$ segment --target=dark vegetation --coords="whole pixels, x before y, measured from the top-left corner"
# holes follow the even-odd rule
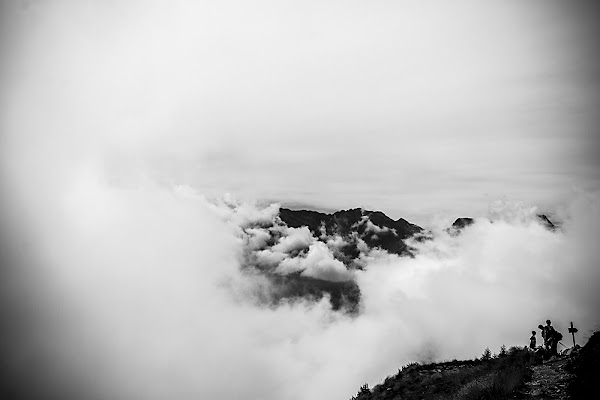
[[[504,345],[497,356],[493,356],[487,348],[481,358],[473,360],[459,361],[455,360],[446,362],[425,364],[411,363],[401,368],[396,375],[387,377],[383,382],[370,390],[363,384],[358,393],[350,400],[435,399],[488,399],[492,400],[503,399],[525,384],[531,377],[532,372],[531,367],[535,362],[535,355],[525,348],[513,347],[507,350]]]
[[[598,391],[598,380],[600,377],[600,331],[596,331],[590,338],[586,345],[580,350],[578,355],[572,358],[566,366],[566,370],[575,375],[568,387],[569,394],[573,400],[590,398],[590,393],[594,393]]]
[[[455,360],[447,362],[425,364],[411,363],[399,369],[397,375],[389,376],[380,384],[371,389],[366,385],[361,386],[358,393],[349,400],[399,400],[423,399],[492,400],[542,398],[566,398],[566,393],[556,394],[558,388],[566,378],[568,395],[571,400],[589,399],[591,394],[597,392],[598,380],[600,376],[600,332],[594,332],[584,347],[575,346],[559,356],[543,361],[541,352],[519,347],[507,348],[503,345],[496,356],[487,347],[479,359],[460,361]],[[565,362],[566,375],[560,372]],[[540,391],[540,384],[547,385],[545,389]],[[537,377],[532,380],[535,369]],[[548,368],[555,371],[549,374]]]

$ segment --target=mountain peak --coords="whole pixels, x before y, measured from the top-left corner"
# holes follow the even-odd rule
[[[537,217],[544,226],[551,230],[555,230],[557,228],[555,224],[551,222],[549,218],[546,215],[542,214],[537,214]]]
[[[403,241],[423,231],[420,226],[410,223],[402,218],[395,221],[380,211],[372,211],[360,208],[355,208],[337,211],[331,214],[306,210],[293,210],[286,208],[280,208],[280,219],[288,226],[298,228],[305,225],[312,232],[315,237],[321,237],[324,230],[327,235],[339,235],[343,237],[355,235],[371,247],[379,247],[391,253],[402,255],[411,254]],[[356,255],[357,251],[345,249]]]

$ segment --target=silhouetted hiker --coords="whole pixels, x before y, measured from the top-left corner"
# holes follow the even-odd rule
[[[546,326],[544,327],[547,341],[548,342],[547,349],[550,353],[550,357],[551,356],[557,355],[557,347],[559,339],[558,337],[559,335],[552,325],[550,320],[546,320]]]
[[[541,331],[541,335],[543,340],[543,345],[546,349],[547,345],[546,331],[545,329],[543,325],[542,327],[541,323],[538,327]]]
[[[536,345],[536,331],[532,331],[532,336],[530,338],[530,343],[529,347],[532,349],[535,349]]]

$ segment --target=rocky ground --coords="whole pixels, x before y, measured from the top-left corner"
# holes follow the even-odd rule
[[[540,365],[536,365],[532,367],[533,373],[532,379],[526,383],[524,388],[516,391],[511,398],[516,399],[570,399],[567,392],[568,384],[574,376],[564,369],[570,359],[566,356],[560,356],[554,357]]]

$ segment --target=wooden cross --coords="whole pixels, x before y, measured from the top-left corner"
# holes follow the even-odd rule
[[[573,322],[570,323],[570,328],[568,328],[568,332],[572,334],[573,342],[573,347],[575,347],[575,333],[579,330],[573,326]]]

